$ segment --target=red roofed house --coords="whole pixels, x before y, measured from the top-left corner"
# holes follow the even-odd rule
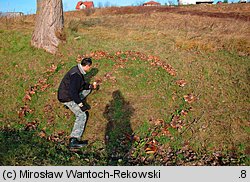
[[[157,2],[153,1],[150,1],[145,3],[144,2],[143,6],[160,6],[161,4]]]
[[[86,1],[82,2],[84,1],[79,1],[76,6],[76,8],[77,10],[84,9],[94,8],[94,4],[93,1]]]

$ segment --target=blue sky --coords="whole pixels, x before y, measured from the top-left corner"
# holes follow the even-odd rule
[[[16,12],[22,12],[26,14],[32,14],[36,12],[36,0],[0,0],[0,12],[9,12],[7,11]],[[108,4],[118,6],[124,6],[137,5],[140,3],[147,2],[150,0],[93,0],[94,3],[96,7],[101,3],[104,5]],[[75,10],[75,7],[77,3],[79,0],[63,0],[64,10],[65,11]],[[177,4],[177,0],[155,0],[163,5],[166,3],[171,2]],[[233,1],[234,0],[229,0],[229,1]],[[216,2],[219,0],[215,0]]]

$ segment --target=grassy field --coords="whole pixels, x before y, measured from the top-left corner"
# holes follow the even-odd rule
[[[65,17],[65,33],[67,41],[60,45],[58,53],[53,55],[31,47],[30,42],[35,20],[34,16],[26,16],[19,19],[11,19],[1,18],[0,23],[1,96],[0,117],[0,165],[7,165],[250,165],[250,151],[249,85],[250,67],[250,19],[240,17],[249,17],[250,4],[230,4],[224,5],[174,7],[167,10],[141,9],[135,7],[96,9],[92,12],[66,12]],[[89,118],[83,138],[89,140],[90,144],[86,147],[76,152],[69,151],[67,147],[70,132],[74,122],[74,115],[57,101],[57,88],[64,74],[73,66],[77,64],[82,56],[92,56],[94,69],[88,74],[88,79],[92,82],[96,80],[100,83],[100,89],[92,93],[87,99],[92,108],[89,113]],[[227,10],[233,13],[238,13],[238,17],[228,17],[224,15]],[[214,17],[204,12],[216,13],[224,16]]]

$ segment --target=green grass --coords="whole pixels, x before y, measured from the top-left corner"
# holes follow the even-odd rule
[[[21,27],[14,30],[5,29],[4,25],[0,31],[1,86],[0,91],[1,106],[0,111],[0,150],[1,165],[190,165],[249,165],[249,129],[248,125],[249,91],[248,79],[249,75],[249,56],[239,55],[236,49],[219,48],[214,51],[207,49],[187,39],[184,30],[191,34],[197,33],[191,22],[186,25],[189,29],[183,29],[182,24],[188,20],[180,19],[179,27],[171,22],[171,19],[179,20],[179,16],[158,14],[147,18],[153,23],[148,25],[142,15],[129,15],[107,17],[103,16],[72,22],[66,28],[67,42],[60,45],[58,55],[52,55],[29,46],[32,32]],[[77,55],[89,54],[96,51],[103,51],[107,54],[102,58],[93,57],[93,71],[88,75],[90,83],[97,79],[102,80],[100,89],[92,93],[88,98],[88,102],[92,107],[86,129],[82,138],[90,140],[90,145],[77,152],[70,152],[67,147],[69,137],[74,121],[74,115],[68,110],[64,109],[57,99],[57,89],[61,79],[68,70],[77,63]],[[38,84],[38,79],[47,79],[48,88],[43,91],[40,87],[27,103],[32,111],[22,118],[18,118],[18,111],[25,105],[23,98],[28,90]],[[151,55],[156,56],[164,63],[169,64],[177,71],[177,76],[170,76],[161,66],[152,66],[146,57]],[[180,116],[184,123],[183,127],[180,131],[170,127],[173,116]],[[184,101],[183,96],[192,93],[197,97],[196,101],[190,104]],[[198,155],[196,159],[189,160],[185,148],[188,144],[188,149],[193,151]],[[175,82],[180,79],[185,79],[188,83],[183,87],[179,87]],[[214,155],[215,151],[221,151],[223,161],[217,159]],[[141,52],[139,56],[129,56],[125,51]],[[157,18],[164,22],[160,26],[154,23],[153,18]],[[53,63],[57,68],[53,73],[47,72]],[[27,128],[27,123],[36,123],[33,129]],[[206,153],[212,163],[205,163]],[[188,110],[187,117],[181,114],[183,110]],[[213,20],[219,27],[223,22]],[[168,126],[169,136],[163,133]],[[122,51],[122,55],[116,55],[116,51]],[[168,162],[165,156],[171,156]],[[242,44],[248,44],[246,39]],[[182,38],[186,42],[179,42]],[[111,74],[111,79],[106,75]],[[159,125],[159,120],[164,121]],[[213,43],[209,41],[208,46]]]

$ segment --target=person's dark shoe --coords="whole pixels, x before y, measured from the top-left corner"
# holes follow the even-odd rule
[[[88,105],[84,105],[81,107],[79,108],[84,112],[91,109],[92,108]]]
[[[86,110],[90,110],[91,108],[91,106],[87,103],[87,99],[85,97],[82,101],[83,104],[86,108]]]
[[[69,107],[65,105],[63,106],[65,109],[69,109]]]
[[[81,141],[80,141],[76,138],[70,138],[69,144],[69,148],[72,149],[74,149],[81,148],[87,145],[88,143],[88,141],[87,140]]]

